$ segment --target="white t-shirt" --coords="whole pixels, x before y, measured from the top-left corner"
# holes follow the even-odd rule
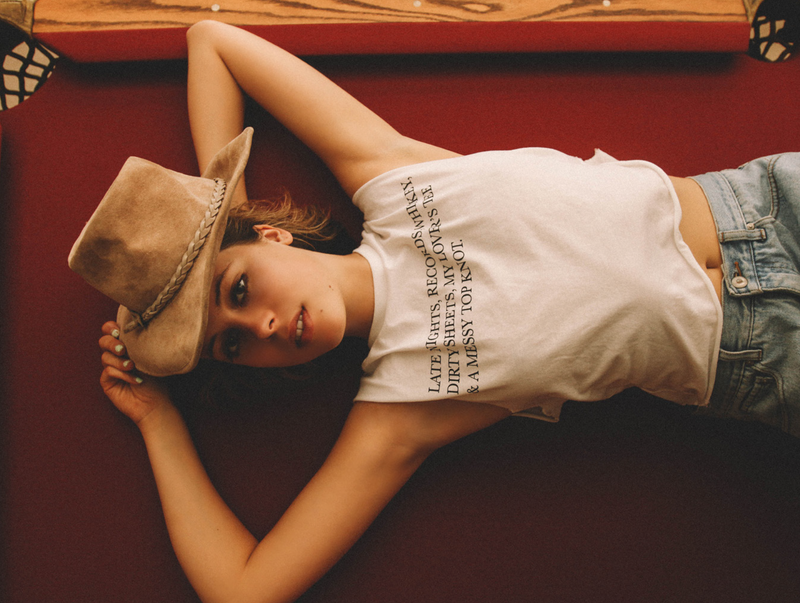
[[[368,182],[357,191],[353,200],[366,216],[361,246],[356,250],[371,263],[375,288],[375,313],[357,401],[404,402],[453,398],[494,404],[522,414],[556,421],[565,400],[601,400],[633,385],[672,402],[699,405],[707,402],[712,390],[722,322],[721,309],[711,281],[695,261],[679,232],[681,209],[672,184],[661,169],[645,161],[618,161],[599,151],[588,162],[550,149],[533,148],[510,151],[494,151],[397,168]]]

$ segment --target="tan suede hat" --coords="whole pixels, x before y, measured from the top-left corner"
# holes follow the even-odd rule
[[[117,316],[121,331],[120,338],[139,371],[155,376],[164,376],[189,372],[195,367],[200,357],[207,323],[209,296],[216,260],[225,230],[232,197],[249,157],[253,129],[249,127],[214,156],[201,177],[188,176],[136,157],[129,158],[74,244],[68,259],[69,266],[94,287],[121,304]]]

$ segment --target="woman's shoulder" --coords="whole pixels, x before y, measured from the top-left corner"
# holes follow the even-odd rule
[[[400,137],[396,144],[377,155],[363,166],[359,185],[356,191],[360,190],[366,184],[383,175],[401,168],[440,160],[461,157],[461,154],[440,147],[405,137]]]

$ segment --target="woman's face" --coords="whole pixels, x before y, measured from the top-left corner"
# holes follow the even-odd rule
[[[290,246],[293,237],[286,231],[266,226],[257,227],[261,236],[258,242],[233,246],[219,252],[210,294],[208,323],[204,344],[204,357],[251,366],[264,367],[277,367],[298,365],[314,359],[336,347],[343,340],[346,323],[346,313],[342,294],[319,258],[320,254]]]

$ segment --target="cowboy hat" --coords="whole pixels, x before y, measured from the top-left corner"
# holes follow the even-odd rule
[[[207,322],[209,296],[216,260],[225,230],[232,197],[249,157],[253,129],[248,128],[216,154],[201,177],[184,175],[135,156],[128,159],[73,246],[68,259],[69,266],[94,287],[120,304],[117,317],[121,332],[119,337],[138,370],[156,377],[189,372],[196,366],[201,354]]]

